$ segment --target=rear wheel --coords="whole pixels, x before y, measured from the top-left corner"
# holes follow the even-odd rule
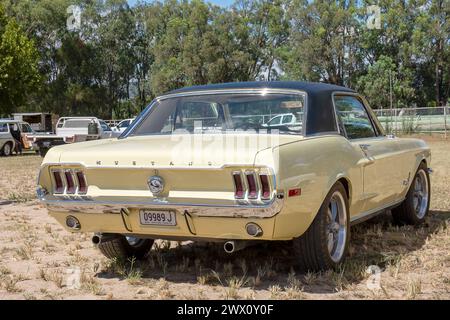
[[[11,155],[12,147],[11,143],[9,142],[7,142],[3,147],[1,151],[1,154],[4,156],[9,156]]]
[[[120,259],[125,259],[133,257],[140,259],[144,258],[146,254],[150,251],[154,241],[153,239],[144,239],[128,236],[119,235],[116,237],[108,241],[98,244],[98,247],[100,250],[107,258],[111,259],[115,258]]]
[[[392,215],[396,223],[402,225],[418,225],[424,222],[429,210],[430,198],[430,181],[427,166],[422,161],[415,175],[404,201],[397,207],[392,210]]]
[[[336,268],[344,259],[347,251],[350,231],[349,226],[348,198],[344,186],[338,181],[330,190],[310,227],[303,235],[294,240],[294,249],[299,261],[299,265],[302,271],[316,271]]]

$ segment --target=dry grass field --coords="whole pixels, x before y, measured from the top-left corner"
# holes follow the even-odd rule
[[[224,256],[217,245],[158,241],[146,261],[108,261],[92,246],[89,234],[71,234],[62,229],[33,198],[37,171],[42,158],[32,155],[0,159],[0,299],[280,299],[450,299],[450,141],[424,136],[432,148],[432,191],[431,214],[424,225],[418,228],[392,226],[389,212],[383,215],[352,228],[350,255],[340,270],[317,273],[299,274],[294,271],[289,254],[289,243],[262,245],[248,248],[232,256]],[[379,287],[367,286],[370,274],[366,270],[371,265],[377,265],[381,270]],[[78,287],[67,286],[71,268],[80,272],[80,282]]]

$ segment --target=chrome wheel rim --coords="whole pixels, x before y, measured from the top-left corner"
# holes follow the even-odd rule
[[[420,169],[416,175],[414,182],[413,199],[413,204],[416,216],[420,219],[424,217],[427,211],[429,196],[429,191],[428,193],[429,188],[427,176],[424,170]]]
[[[340,192],[337,191],[332,194],[328,207],[327,223],[327,243],[328,251],[333,262],[338,263],[341,259],[344,253],[345,248],[347,239],[347,215],[344,197]]]
[[[127,241],[130,246],[137,246],[142,240],[142,239],[135,237],[129,236],[127,236],[125,237]]]

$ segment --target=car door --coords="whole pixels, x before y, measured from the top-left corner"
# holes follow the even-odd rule
[[[8,124],[6,123],[0,123],[0,152],[6,142],[9,140],[9,131]]]
[[[340,128],[350,142],[355,151],[360,152],[362,157],[359,163],[363,172],[363,185],[362,200],[364,203],[363,208],[363,212],[369,212],[386,206],[396,201],[402,188],[401,173],[399,169],[401,165],[396,141],[384,135],[381,129],[371,117],[371,113],[359,96],[347,94],[334,95],[334,102]]]
[[[34,132],[30,125],[28,123],[22,122],[21,124],[20,122],[21,135],[23,147],[26,149],[30,149],[32,147],[31,143],[28,139],[28,136],[32,135]]]

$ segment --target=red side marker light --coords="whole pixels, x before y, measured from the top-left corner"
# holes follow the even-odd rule
[[[301,188],[298,188],[294,189],[290,189],[288,193],[289,198],[290,197],[299,196],[301,195]]]

